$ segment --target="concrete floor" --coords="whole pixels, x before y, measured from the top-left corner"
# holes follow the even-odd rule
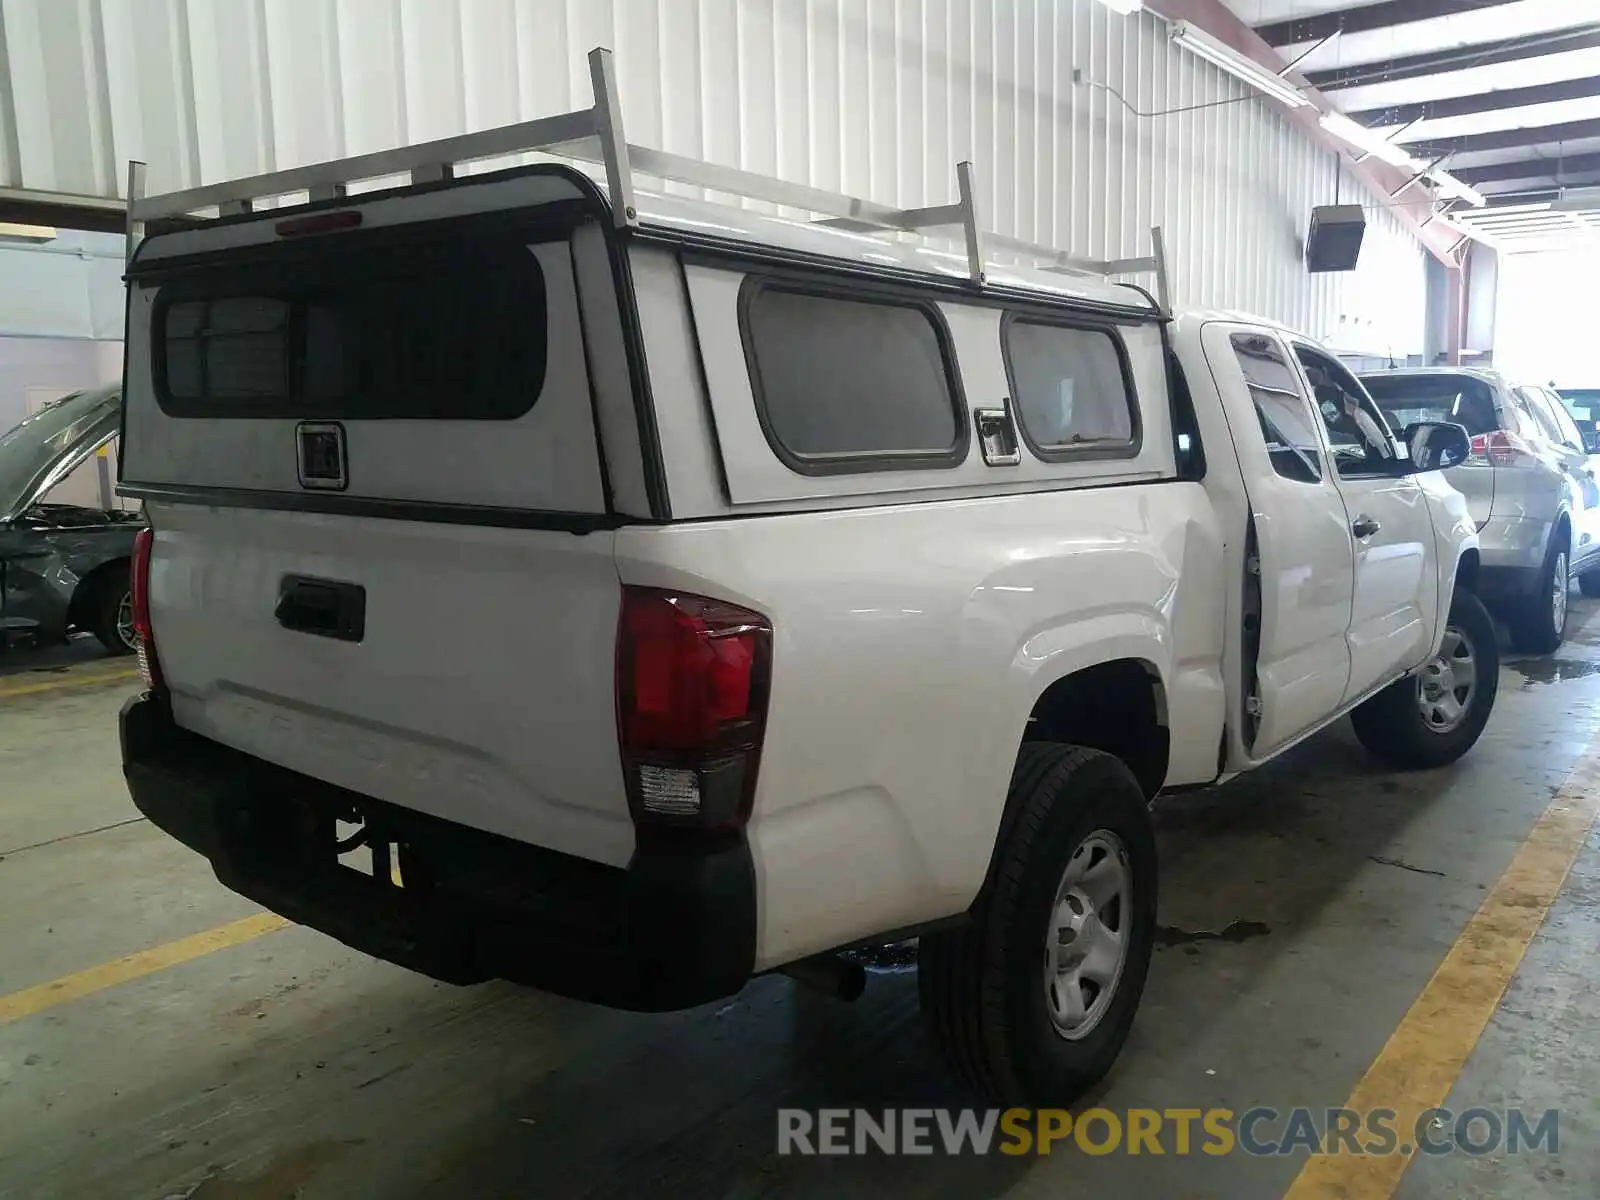
[[[878,975],[861,1002],[843,1006],[772,978],[728,1003],[659,1018],[610,1013],[502,984],[455,990],[366,958],[312,932],[291,927],[0,1024],[0,1195],[276,1200],[288,1197],[847,1197],[883,1193],[923,1197],[1280,1197],[1296,1175],[1300,1158],[1054,1154],[1051,1158],[778,1158],[774,1152],[777,1107],[963,1106],[923,1041],[911,973]],[[1164,932],[1135,1034],[1098,1102],[1110,1109],[1341,1105],[1587,747],[1600,715],[1600,611],[1579,601],[1572,640],[1552,659],[1507,663],[1496,714],[1479,748],[1455,769],[1405,776],[1377,771],[1343,726],[1235,784],[1160,805]],[[114,716],[132,681],[95,675],[127,668],[76,650],[0,672],[0,1013],[8,995],[250,915],[252,907],[219,887],[202,861],[137,819],[118,774]],[[1457,1083],[1449,1104],[1561,1109],[1560,1154],[1419,1159],[1403,1178],[1398,1196],[1600,1196],[1600,995],[1593,983],[1600,943],[1600,843],[1591,842]]]

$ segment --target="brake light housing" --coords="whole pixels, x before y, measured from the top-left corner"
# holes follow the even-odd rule
[[[1497,430],[1471,437],[1471,455],[1467,461],[1472,464],[1505,467],[1532,466],[1538,460],[1529,444],[1518,434],[1504,430]]]
[[[280,238],[294,237],[341,231],[359,227],[363,221],[363,213],[359,210],[339,210],[330,212],[323,212],[282,220],[275,224],[275,234]]]
[[[738,829],[747,822],[753,801],[765,728],[771,673],[772,625],[763,615],[733,604],[679,591],[627,586],[623,589],[616,648],[616,696],[618,735],[631,812],[636,825],[714,830]]]
[[[153,530],[147,526],[136,534],[130,568],[131,617],[135,636],[138,668],[145,686],[152,691],[161,691],[166,688],[156,650],[150,617],[149,594],[150,563],[153,546]]]

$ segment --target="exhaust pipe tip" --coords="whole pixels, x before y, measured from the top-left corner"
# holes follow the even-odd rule
[[[865,992],[867,972],[862,964],[838,954],[824,954],[796,961],[779,968],[779,972],[808,987],[846,1002],[855,1001]]]

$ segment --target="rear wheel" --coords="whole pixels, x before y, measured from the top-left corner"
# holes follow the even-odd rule
[[[1414,675],[1399,680],[1355,709],[1350,717],[1359,740],[1372,754],[1402,768],[1434,768],[1454,762],[1475,744],[1488,721],[1498,689],[1498,652],[1493,621],[1476,596],[1469,592],[1456,591],[1439,653]]]
[[[1551,544],[1534,591],[1515,606],[1507,615],[1513,645],[1520,651],[1540,654],[1553,652],[1564,640],[1567,612],[1567,600],[1569,585],[1567,546],[1563,540]]]
[[[113,654],[124,655],[133,653],[136,648],[132,619],[132,602],[129,571],[126,567],[108,569],[97,582],[93,601],[90,628],[102,645]]]
[[[1579,575],[1578,580],[1581,593],[1587,597],[1600,597],[1600,569],[1595,569]]]
[[[1000,1104],[1069,1105],[1111,1068],[1127,1037],[1143,991],[1153,945],[1158,868],[1148,804],[1141,786],[1122,761],[1098,751],[1050,743],[1024,744],[1013,773],[1008,809],[1015,813],[992,873],[965,927],[922,937],[919,947],[919,995],[929,1031],[951,1070],[964,1086]]]

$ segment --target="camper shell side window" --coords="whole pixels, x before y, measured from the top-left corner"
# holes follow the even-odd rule
[[[970,439],[969,420],[948,328],[936,305],[870,289],[750,276],[739,296],[739,323],[758,419],[773,452],[792,470],[804,475],[955,467],[966,459]]]

